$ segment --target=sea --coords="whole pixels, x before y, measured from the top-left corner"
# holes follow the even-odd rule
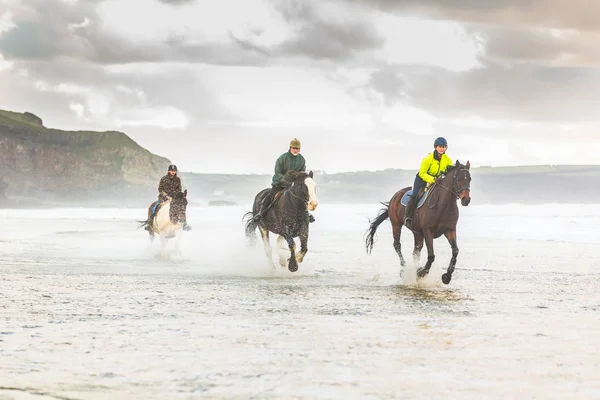
[[[192,230],[182,234],[179,255],[170,241],[163,253],[159,239],[152,242],[136,221],[146,219],[146,208],[0,209],[0,399],[449,399],[600,399],[600,204],[483,205],[475,197],[468,207],[460,207],[457,235],[460,252],[451,283],[440,282],[452,255],[445,237],[434,240],[436,258],[428,277],[417,281],[415,270],[427,260],[425,247],[417,266],[412,259],[413,236],[406,228],[402,233],[403,252],[408,262],[402,276],[399,260],[393,248],[390,221],[380,225],[372,253],[365,252],[365,233],[381,204],[323,204],[314,210],[306,256],[295,273],[280,265],[278,253],[288,257],[271,234],[275,271],[271,270],[259,234],[253,246],[245,238],[242,217],[251,205],[214,207],[195,205],[186,210]]]

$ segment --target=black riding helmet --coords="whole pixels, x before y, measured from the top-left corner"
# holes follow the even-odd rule
[[[176,165],[171,164],[170,166],[169,164],[168,171],[177,171],[177,169]]]
[[[434,147],[439,146],[447,146],[447,140],[443,137],[438,137],[434,142]]]

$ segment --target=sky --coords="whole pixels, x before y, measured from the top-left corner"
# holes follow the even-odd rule
[[[292,138],[299,138],[308,168],[329,173],[395,168],[416,169],[439,135],[448,139],[450,159],[482,166],[553,164],[598,164],[598,157],[591,149],[600,147],[600,1],[561,0],[126,0],[0,0],[0,109],[32,112],[42,118],[46,127],[70,130],[117,130],[125,132],[141,146],[176,163],[181,171],[216,173],[272,173],[276,158],[287,150]]]

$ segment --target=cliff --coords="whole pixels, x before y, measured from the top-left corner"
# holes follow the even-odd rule
[[[46,128],[41,118],[31,113],[18,113],[0,110],[0,196],[2,204],[15,205],[130,205],[149,202],[156,196],[156,185],[171,161],[150,153],[122,132],[66,131]]]

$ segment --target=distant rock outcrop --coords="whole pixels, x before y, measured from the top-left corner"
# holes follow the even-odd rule
[[[2,171],[0,175],[0,198],[5,203],[9,201],[26,204],[34,203],[51,204],[105,204],[116,205],[137,204],[145,206],[139,199],[144,197],[150,202],[155,196],[159,178],[165,174],[170,161],[147,151],[122,132],[63,131],[44,127],[42,119],[31,113],[17,113],[0,110],[0,167]]]

